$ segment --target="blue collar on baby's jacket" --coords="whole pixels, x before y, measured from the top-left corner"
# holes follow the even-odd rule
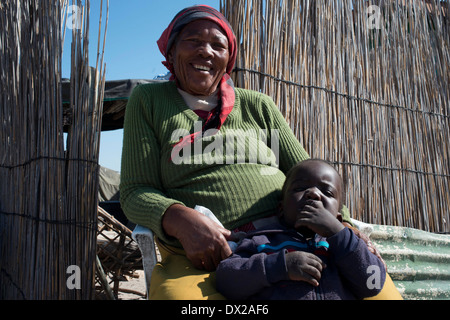
[[[317,235],[313,239],[309,239],[304,242],[296,241],[285,241],[275,246],[267,244],[262,244],[257,246],[257,252],[266,252],[268,251],[273,252],[279,251],[283,249],[303,249],[301,250],[310,249],[322,249],[327,250],[329,247],[329,245],[325,238]]]

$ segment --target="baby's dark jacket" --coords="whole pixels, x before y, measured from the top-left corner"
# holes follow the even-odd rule
[[[360,299],[377,295],[383,287],[386,275],[386,271],[383,262],[368,250],[366,243],[354,234],[350,229],[346,228],[326,239],[316,235],[315,239],[306,240],[301,234],[280,224],[276,224],[260,230],[249,233],[240,243],[231,257],[222,261],[219,265],[216,274],[216,282],[217,288],[227,299],[290,300],[310,300],[323,299],[327,300],[354,299]],[[293,281],[289,279],[284,255],[291,250],[299,250],[313,253],[320,257],[327,266],[322,272],[318,288],[304,281]]]

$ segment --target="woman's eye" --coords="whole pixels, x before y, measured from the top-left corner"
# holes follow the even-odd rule
[[[182,41],[190,43],[196,43],[200,42],[200,40],[196,38],[186,38],[182,40]]]
[[[211,45],[215,48],[222,49],[228,49],[226,45],[222,43],[214,43]]]

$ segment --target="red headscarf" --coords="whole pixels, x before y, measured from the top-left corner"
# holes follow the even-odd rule
[[[166,60],[162,62],[172,74],[171,80],[175,80],[176,76],[173,66],[168,60],[168,54],[172,46],[175,42],[179,34],[186,25],[193,21],[201,19],[211,20],[222,28],[228,40],[229,48],[229,54],[230,58],[225,73],[222,78],[219,85],[221,102],[219,114],[211,113],[206,120],[202,131],[206,130],[212,121],[217,122],[215,128],[219,130],[232,110],[235,102],[235,97],[234,86],[232,81],[230,75],[235,63],[237,54],[236,50],[237,46],[236,38],[232,29],[226,18],[218,10],[206,5],[196,5],[182,10],[177,14],[161,36],[157,43],[160,50]],[[196,132],[187,137],[181,139],[175,147],[180,150],[188,143],[192,143],[196,137],[204,132]],[[218,115],[219,121],[214,121]]]

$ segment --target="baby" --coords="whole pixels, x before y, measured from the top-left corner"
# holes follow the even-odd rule
[[[239,244],[232,256],[222,261],[218,267],[216,274],[217,289],[229,299],[360,299],[377,295],[383,286],[386,272],[383,262],[370,252],[365,242],[342,224],[340,211],[343,200],[343,182],[337,171],[327,163],[321,160],[306,160],[293,167],[287,175],[282,191],[282,197],[278,214],[279,223],[249,233]]]

